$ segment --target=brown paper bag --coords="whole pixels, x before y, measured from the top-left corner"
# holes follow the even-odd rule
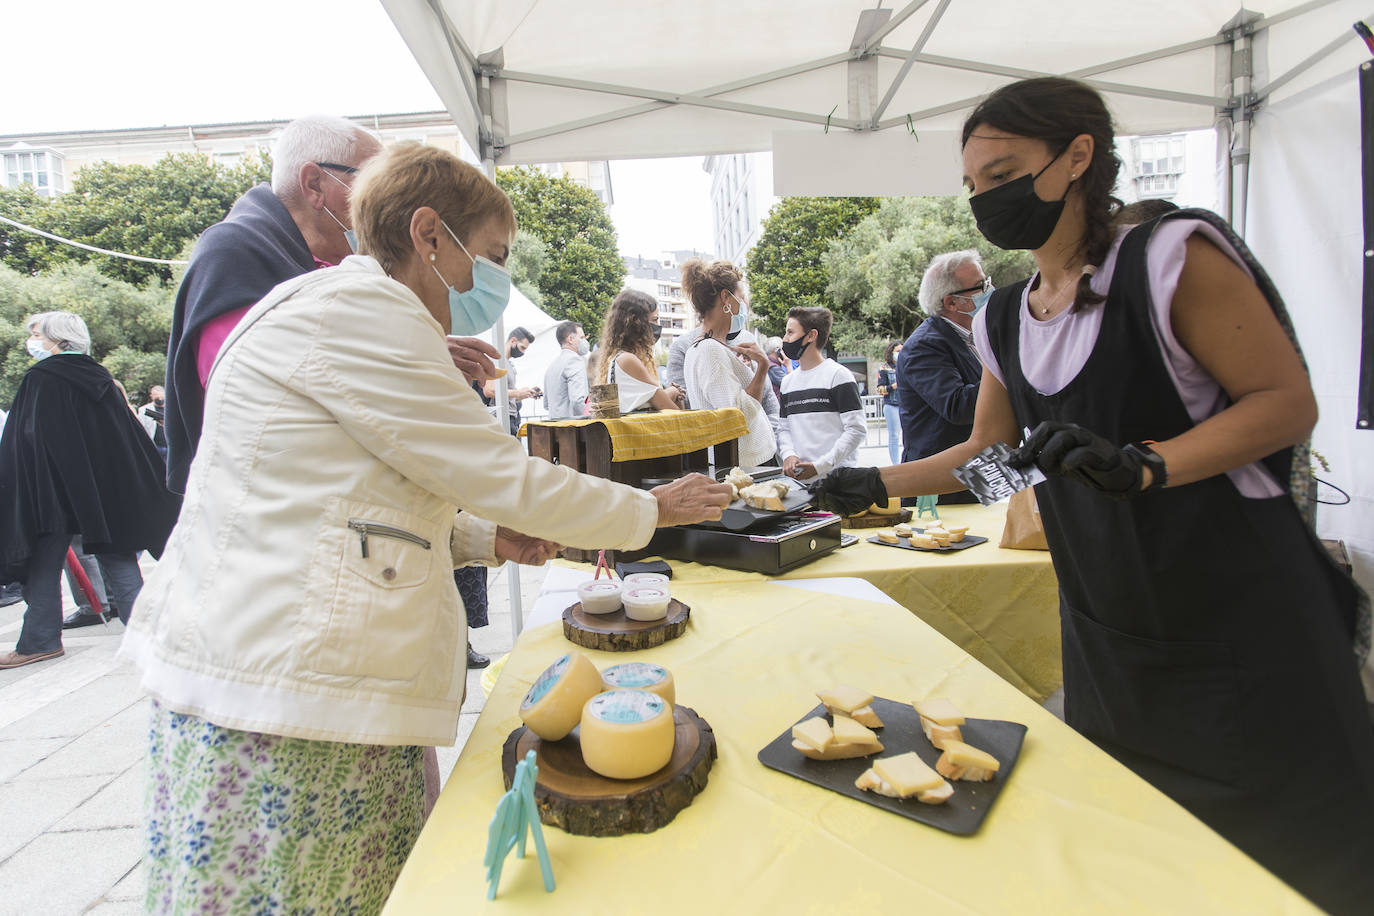
[[[1002,548],[1036,550],[1049,550],[1033,488],[1027,488],[1016,493],[1010,498],[1005,525],[1000,544]]]

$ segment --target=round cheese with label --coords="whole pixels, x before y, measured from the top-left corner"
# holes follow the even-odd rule
[[[635,779],[650,775],[665,766],[671,757],[675,739],[675,727],[672,705],[659,696],[644,690],[615,690],[598,694],[586,703],[582,713],[580,737],[584,763],[597,774],[614,779]]]
[[[654,664],[639,662],[632,662],[612,666],[602,671],[602,679],[603,689],[608,691],[620,689],[647,690],[661,697],[670,704],[675,703],[675,688],[673,676],[667,669]]]
[[[541,673],[529,690],[521,704],[519,713],[526,726],[543,740],[556,741],[565,737],[580,721],[583,708],[588,700],[602,691],[601,674],[590,659],[580,653],[570,653],[561,657]]]

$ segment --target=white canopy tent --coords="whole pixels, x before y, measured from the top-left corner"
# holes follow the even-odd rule
[[[1362,260],[1357,67],[1370,56],[1350,26],[1374,13],[1367,0],[1265,0],[1261,11],[1242,10],[1234,0],[1161,0],[1148,4],[1110,0],[914,0],[895,9],[865,9],[877,0],[717,0],[638,7],[603,0],[381,0],[468,142],[489,165],[595,158],[631,158],[772,150],[778,194],[926,194],[956,192],[960,176],[953,133],[980,96],[1006,81],[1051,73],[1084,79],[1104,93],[1123,134],[1217,127],[1224,166],[1218,173],[1223,211],[1248,236],[1287,297],[1313,370],[1323,413],[1316,444],[1334,463],[1332,476],[1352,491],[1353,505],[1322,515],[1323,532],[1344,538],[1356,554],[1357,577],[1374,586],[1374,437],[1355,431],[1353,409],[1359,358]],[[1252,155],[1258,182],[1249,184]]]

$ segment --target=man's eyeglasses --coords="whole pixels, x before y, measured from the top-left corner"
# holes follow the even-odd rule
[[[966,296],[982,292],[989,292],[994,289],[990,277],[984,277],[984,279],[977,285],[953,291],[949,294],[956,296]]]
[[[314,164],[322,168],[343,172],[350,175],[355,174],[360,170],[356,167],[329,162],[320,161]]]

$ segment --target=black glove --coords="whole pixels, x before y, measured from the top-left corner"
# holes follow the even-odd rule
[[[1064,477],[1119,499],[1132,498],[1141,492],[1143,460],[1138,453],[1118,447],[1093,432],[1075,424],[1053,421],[1042,421],[1031,433],[1025,443],[1013,451],[1007,460],[1008,465],[1019,467],[1034,463],[1047,475]]]
[[[888,492],[877,467],[840,467],[832,470],[825,478],[812,488],[812,494],[818,508],[844,516],[856,514],[865,510],[872,504],[886,505],[888,498]]]

